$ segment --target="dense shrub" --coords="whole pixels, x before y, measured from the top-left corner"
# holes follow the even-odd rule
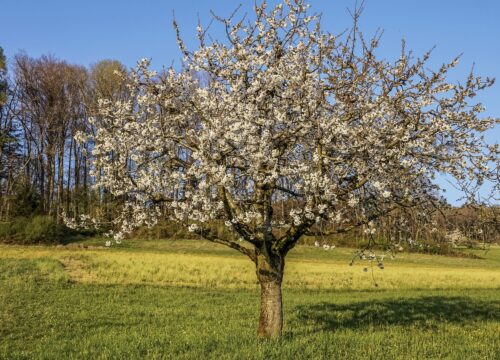
[[[14,189],[14,193],[11,198],[9,216],[14,218],[23,217],[25,218],[40,214],[42,210],[41,207],[41,202],[40,195],[28,185],[21,184]]]
[[[52,217],[48,216],[34,216],[31,220],[25,230],[25,237],[26,241],[30,243],[45,242],[61,242],[66,237],[72,233],[68,228],[61,224],[58,224]]]
[[[58,224],[52,217],[39,215],[31,218],[19,217],[15,218],[8,222],[0,223],[0,240],[9,243],[33,244],[42,243],[48,244],[55,243],[63,243],[67,242],[76,235],[76,233],[62,224]]]
[[[4,222],[0,223],[0,240],[7,242],[22,242],[24,235],[24,231],[29,223],[29,219],[24,217],[19,217],[8,222]]]

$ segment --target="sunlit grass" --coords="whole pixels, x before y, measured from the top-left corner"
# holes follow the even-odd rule
[[[285,310],[285,333],[279,342],[261,342],[256,337],[259,291],[255,280],[254,265],[245,257],[229,249],[200,241],[137,241],[129,241],[121,247],[90,249],[44,247],[0,246],[0,359],[57,359],[61,358],[126,359],[452,359],[497,359],[500,352],[500,248],[492,248],[488,253],[476,253],[486,259],[456,258],[400,253],[395,260],[387,261],[385,270],[363,271],[364,263],[348,266],[353,250],[339,249],[331,251],[302,246],[293,250],[286,265],[284,300]],[[101,239],[85,243],[102,246]]]
[[[218,247],[198,241],[178,241],[170,243],[164,241],[151,244],[148,249],[144,243],[138,252],[128,248],[106,248],[95,250],[34,247],[1,247],[0,258],[29,259],[38,258],[55,260],[60,263],[65,274],[75,282],[102,284],[141,284],[183,286],[217,288],[242,288],[251,289],[257,286],[254,265],[247,258],[232,250]],[[495,266],[495,256],[489,260],[445,257],[413,254],[400,254],[395,261],[388,260],[384,270],[372,267],[364,261],[358,261],[352,266],[348,265],[352,251],[347,249],[328,251],[303,246],[297,248],[286,265],[284,287],[292,289],[337,289],[344,290],[401,289],[500,288],[500,267]],[[190,245],[194,250],[192,254],[188,252]]]

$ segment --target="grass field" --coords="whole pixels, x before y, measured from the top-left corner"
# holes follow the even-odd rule
[[[89,249],[42,247],[0,246],[0,358],[11,359],[107,358],[244,359],[500,359],[500,247],[476,254],[485,259],[458,258],[400,253],[395,260],[386,261],[386,270],[363,271],[364,263],[347,266],[353,250],[339,249],[332,251],[300,246],[291,252],[286,266],[284,286],[285,330],[283,338],[277,342],[259,341],[256,337],[259,292],[253,265],[248,259],[230,249],[203,241],[129,241],[113,248]],[[86,244],[102,245],[101,239]]]

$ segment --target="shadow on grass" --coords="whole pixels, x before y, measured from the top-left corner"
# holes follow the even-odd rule
[[[346,304],[322,303],[295,308],[296,319],[306,324],[314,331],[332,331],[342,329],[354,329],[372,326],[389,326],[393,325],[431,327],[441,322],[464,324],[473,321],[500,321],[500,300],[485,301],[462,297],[430,296],[406,299],[396,299],[378,300]]]

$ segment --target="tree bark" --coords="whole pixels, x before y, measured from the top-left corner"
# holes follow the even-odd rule
[[[281,287],[284,268],[284,257],[267,252],[257,255],[256,263],[257,269],[257,277],[260,283],[261,289],[261,305],[258,332],[259,337],[269,339],[278,338],[282,335],[283,319],[282,294]]]

